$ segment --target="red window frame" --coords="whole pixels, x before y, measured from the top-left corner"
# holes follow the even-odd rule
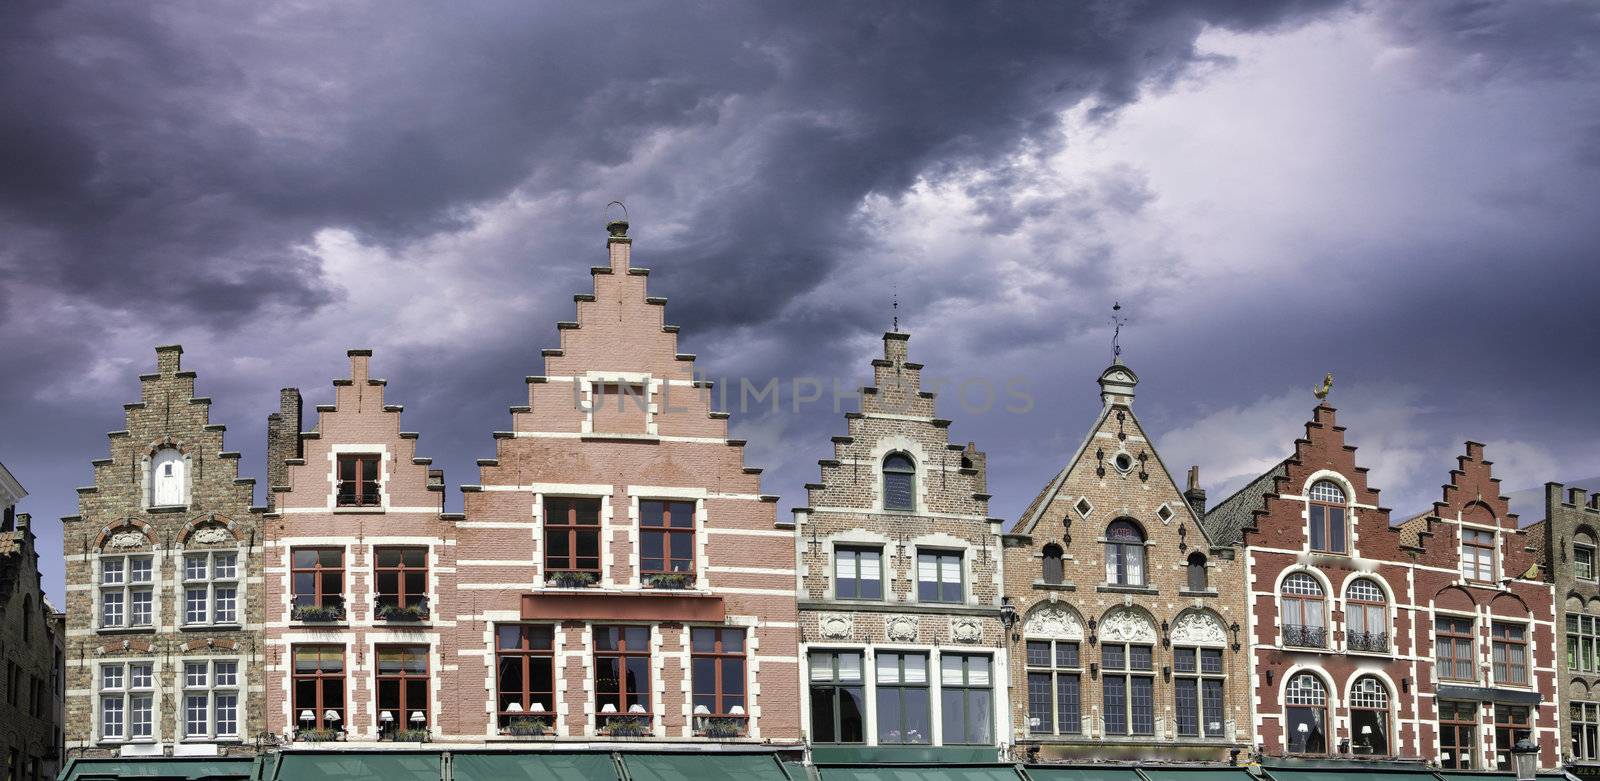
[[[597,720],[602,725],[613,718],[633,717],[649,719],[651,715],[650,627],[634,625],[594,626],[594,683]],[[643,659],[642,672],[631,701],[628,689],[629,661]],[[617,684],[615,689],[602,689],[601,682],[603,673],[609,667]],[[615,706],[615,713],[600,713],[601,709],[608,702]],[[630,713],[629,707],[636,704],[643,706],[644,713]],[[637,642],[628,642],[630,634]]]
[[[428,657],[429,646],[412,644],[378,644],[375,649],[377,663],[375,676],[377,712],[373,719],[379,719],[382,711],[395,710],[393,729],[426,729],[431,722],[428,693],[431,668]],[[399,670],[384,671],[385,653],[399,655],[400,666]],[[396,702],[392,708],[385,704],[385,684],[392,684],[396,689]],[[412,682],[420,682],[420,704],[412,702]],[[420,659],[422,666],[421,672],[406,667],[407,662]],[[414,712],[423,713],[424,721],[420,724],[413,723],[409,717]],[[380,731],[385,727],[379,720],[377,724]]]
[[[369,507],[381,505],[381,486],[378,454],[339,454],[337,458],[338,478],[337,505],[341,507]]]
[[[1475,669],[1476,653],[1476,628],[1473,619],[1451,616],[1438,616],[1435,621],[1435,661],[1440,680],[1465,681],[1476,681]],[[1464,676],[1456,675],[1458,665],[1464,667],[1468,673]],[[1466,651],[1465,657],[1461,653],[1462,649]]]
[[[555,685],[554,626],[535,624],[501,624],[496,626],[496,660],[497,718],[499,727],[507,727],[512,717],[555,717]],[[521,685],[513,689],[508,687],[502,674],[507,663],[517,665],[520,673]],[[549,664],[549,675],[536,682],[533,675],[534,659],[546,659]],[[542,712],[534,712],[530,707],[535,701],[544,706]],[[508,706],[515,701],[520,711],[508,711]],[[539,688],[534,688],[535,683],[541,684]]]
[[[1492,680],[1495,685],[1509,685],[1523,687],[1530,686],[1528,629],[1526,625],[1516,623],[1495,621],[1491,625],[1491,664]],[[1513,651],[1519,652],[1521,664],[1513,664],[1512,656]]]
[[[424,546],[383,546],[374,549],[374,587],[379,603],[391,604],[397,607],[407,607],[413,604],[422,604],[427,597],[428,567],[428,548]],[[421,574],[421,589],[415,592],[407,588],[407,575]],[[420,565],[407,564],[404,557],[407,552],[420,554]],[[385,555],[399,552],[400,558],[396,564],[384,564]],[[383,582],[386,575],[393,575],[396,581],[394,589],[385,589]]]
[[[691,662],[693,701],[694,706],[705,705],[709,711],[707,717],[746,719],[748,714],[734,714],[729,711],[734,706],[745,707],[748,696],[748,667],[746,661],[746,631],[742,628],[708,627],[691,627]],[[701,692],[702,661],[706,663],[711,676],[709,691]],[[729,694],[727,684],[730,677],[738,677],[740,694]],[[738,672],[729,671],[736,663]]]
[[[1443,701],[1438,705],[1441,752],[1449,750],[1454,754],[1449,760],[1441,757],[1440,763],[1445,769],[1462,770],[1476,769],[1481,760],[1479,755],[1480,749],[1478,736],[1480,728],[1479,704]],[[1452,737],[1453,743],[1445,744],[1446,735]]]
[[[696,502],[672,500],[640,500],[640,574],[695,573],[695,526]],[[687,557],[674,555],[675,540],[687,539],[688,553]],[[651,549],[650,540],[659,538],[661,555],[647,557],[645,552]]]
[[[1496,535],[1492,532],[1484,530],[1463,528],[1461,532],[1461,562],[1464,578],[1479,582],[1489,582],[1494,579],[1496,559],[1495,548]],[[1483,553],[1487,553],[1489,574],[1483,576],[1481,565]],[[1464,570],[1468,568],[1469,564],[1473,574],[1467,574]],[[1487,536],[1487,542],[1480,541],[1480,536]],[[1469,550],[1474,554],[1469,557]]]
[[[292,604],[317,607],[343,605],[344,569],[344,549],[336,547],[312,547],[293,547],[290,552],[290,567]],[[299,591],[296,575],[310,574],[312,578],[312,594],[304,594]],[[338,553],[338,567],[325,566],[320,555],[326,552]],[[313,564],[307,567],[297,560],[301,552],[311,552],[316,554]],[[338,589],[329,591],[325,579],[329,575],[337,575]]]
[[[600,556],[601,528],[600,516],[601,502],[598,498],[546,497],[544,502],[545,546],[545,572],[587,572],[599,576],[601,572]],[[593,535],[595,553],[592,557],[579,555],[578,540],[587,535]],[[566,556],[558,556],[552,553],[550,541],[554,535],[566,535]],[[586,517],[593,517],[593,522],[585,521]]]
[[[299,718],[301,710],[312,710],[314,716],[312,723],[316,729],[342,729],[348,715],[348,693],[345,688],[345,648],[341,645],[315,644],[291,646],[292,712],[296,724],[305,725]],[[299,655],[303,651],[316,653],[317,668],[309,672],[302,672],[297,664]],[[315,689],[312,703],[302,701],[300,695],[300,682],[313,682]],[[328,705],[327,688],[331,683],[338,686],[340,704],[336,708]],[[329,722],[324,718],[329,709],[341,716],[337,721]],[[328,661],[337,661],[337,669],[332,671],[325,668]]]
[[[1342,486],[1328,480],[1319,480],[1312,488],[1311,495],[1315,497],[1317,487],[1325,483],[1338,491],[1345,501],[1335,503],[1327,499],[1317,498],[1309,498],[1308,514],[1309,522],[1320,533],[1322,545],[1311,544],[1318,535],[1308,528],[1308,548],[1313,551],[1337,554],[1348,554],[1350,545],[1347,510],[1349,499]],[[1336,544],[1335,539],[1336,529],[1338,534]]]

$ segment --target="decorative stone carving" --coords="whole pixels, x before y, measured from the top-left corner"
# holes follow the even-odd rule
[[[1108,613],[1098,626],[1098,632],[1102,641],[1116,643],[1154,643],[1157,639],[1156,630],[1151,620],[1140,612],[1131,609],[1123,608]]]
[[[1171,642],[1175,645],[1226,645],[1226,632],[1220,621],[1214,616],[1206,612],[1192,611],[1180,615],[1171,628]]]
[[[951,618],[950,627],[950,634],[952,641],[963,643],[976,643],[980,641],[982,636],[982,626],[978,619],[967,617]]]
[[[918,622],[915,617],[900,615],[888,618],[885,623],[885,633],[888,639],[898,642],[915,642],[918,637]]]
[[[847,639],[853,634],[853,619],[850,614],[840,613],[824,613],[819,618],[819,631],[822,637],[830,639]]]
[[[222,543],[231,539],[230,535],[224,528],[217,526],[207,526],[198,529],[191,535],[191,539],[195,542],[201,544],[211,544]]]
[[[147,539],[143,533],[136,531],[128,531],[118,533],[112,536],[109,543],[110,547],[119,549],[126,548],[135,548],[144,546],[147,542]]]
[[[1038,607],[1031,611],[1024,627],[1024,635],[1029,638],[1067,640],[1081,640],[1084,636],[1082,622],[1074,611],[1062,605],[1050,603]]]

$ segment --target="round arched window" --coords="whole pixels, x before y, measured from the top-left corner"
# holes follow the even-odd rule
[[[1359,755],[1384,756],[1390,755],[1389,694],[1387,686],[1377,677],[1368,675],[1358,679],[1352,688],[1350,704],[1351,718],[1351,730],[1353,734],[1352,751]]]
[[[1316,483],[1311,487],[1308,530],[1310,550],[1342,554],[1347,552],[1346,499],[1343,489],[1332,481],[1323,480]]]
[[[1289,575],[1283,582],[1281,593],[1281,620],[1284,646],[1324,648],[1327,641],[1325,603],[1326,596],[1321,584],[1311,575],[1302,572]]]
[[[1145,585],[1145,536],[1138,525],[1129,520],[1120,519],[1108,525],[1106,533],[1106,580],[1108,584],[1140,586]]]
[[[1321,679],[1310,673],[1300,673],[1289,679],[1285,689],[1287,743],[1292,753],[1309,754],[1326,754],[1328,749],[1327,691]]]
[[[888,510],[911,511],[915,509],[915,485],[916,467],[910,457],[902,453],[892,453],[884,459],[882,468],[884,509]]]

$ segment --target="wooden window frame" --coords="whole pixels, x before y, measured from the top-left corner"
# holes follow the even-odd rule
[[[1600,703],[1589,701],[1572,701],[1567,701],[1570,730],[1569,739],[1569,756],[1578,759],[1592,761],[1600,758]]]
[[[1469,581],[1481,583],[1493,582],[1498,568],[1497,553],[1497,545],[1498,535],[1492,531],[1462,527],[1460,537],[1460,567],[1462,577]],[[1484,577],[1484,568],[1482,556],[1487,555],[1487,563],[1488,574]],[[1481,541],[1478,535],[1487,535],[1489,539],[1487,543]],[[1469,550],[1476,553],[1469,558]],[[1466,572],[1470,568],[1472,573]]]
[[[993,654],[987,653],[952,652],[940,652],[937,667],[940,683],[939,708],[940,734],[944,745],[962,745],[987,746],[993,742],[995,727],[994,710],[995,666]],[[987,709],[983,713],[983,722],[986,726],[985,734],[976,740],[966,740],[965,734],[952,738],[950,726],[954,715],[950,711],[952,694],[958,694],[961,711],[957,720],[965,730],[969,730],[974,712],[974,699],[987,699]],[[961,681],[957,684],[946,679],[946,664],[957,660]],[[983,660],[987,684],[973,683],[975,660]]]
[[[1386,653],[1390,647],[1389,624],[1389,605],[1384,591],[1371,578],[1356,578],[1345,587],[1345,599],[1346,649],[1360,652]],[[1358,584],[1368,584],[1379,595],[1375,597],[1355,594]],[[1382,628],[1375,629],[1371,624],[1371,615],[1375,610]],[[1358,622],[1362,627],[1358,630],[1354,628]],[[1355,620],[1355,616],[1360,616],[1360,621]]]
[[[395,684],[398,689],[398,704],[392,729],[396,731],[404,729],[429,729],[432,723],[431,704],[431,677],[432,667],[429,655],[430,648],[427,644],[405,643],[383,643],[374,646],[374,681],[373,700],[375,707],[372,717],[381,736],[384,728],[379,715],[388,708],[383,705],[382,692],[385,683]],[[419,650],[423,666],[421,672],[405,669],[403,656],[400,671],[384,672],[382,668],[384,651],[414,654]],[[418,680],[423,682],[423,701],[419,707],[408,702],[408,684]],[[412,712],[421,712],[425,718],[420,726],[414,726],[410,719]]]
[[[1349,497],[1344,488],[1334,481],[1323,479],[1313,484],[1308,494],[1308,509],[1307,546],[1310,551],[1340,555],[1348,555],[1350,551],[1349,506]],[[1336,490],[1342,498],[1339,502],[1317,497],[1317,488],[1325,484]],[[1320,531],[1323,545],[1319,547],[1316,543],[1317,536],[1313,531]],[[1337,528],[1339,534],[1338,545],[1334,545],[1333,531]]]
[[[386,545],[375,547],[373,551],[373,590],[377,604],[389,604],[402,609],[413,605],[426,606],[429,593],[429,548],[425,545]],[[406,589],[406,575],[421,573],[423,585],[421,593],[413,594]],[[410,551],[420,551],[422,555],[420,566],[407,565],[404,560],[404,553]],[[384,574],[393,574],[396,579],[396,589],[392,592],[385,592],[381,585]],[[400,563],[393,565],[383,565],[384,553],[400,552],[402,556]]]
[[[1081,642],[1076,640],[1025,638],[1023,649],[1025,676],[1030,677],[1038,675],[1048,677],[1050,722],[1048,726],[1042,723],[1036,729],[1031,723],[1033,716],[1032,684],[1028,684],[1029,703],[1027,728],[1030,734],[1079,736],[1083,734],[1082,686],[1084,669]],[[1066,692],[1061,685],[1063,680],[1071,681],[1076,709],[1068,709],[1063,697]],[[1045,664],[1037,664],[1031,652],[1033,644],[1041,644],[1048,657]],[[1063,651],[1071,651],[1067,656]]]
[[[240,567],[240,551],[232,549],[194,550],[184,551],[179,563],[181,584],[184,600],[179,612],[183,626],[232,626],[241,624],[239,599]],[[200,592],[206,616],[200,620],[190,620],[190,599],[194,592]],[[204,559],[204,574],[197,578],[190,578],[189,562],[193,558]],[[218,575],[218,562],[231,557],[231,576],[225,577]],[[228,617],[219,617],[220,609],[224,603],[223,592],[232,592],[225,599],[231,603]]]
[[[666,574],[687,574],[692,576],[696,573],[697,543],[697,501],[676,499],[641,499],[639,522],[640,544],[639,559],[641,575]],[[647,566],[644,553],[646,538],[658,534],[661,538],[661,566],[653,567]],[[686,559],[672,556],[672,544],[675,537],[688,537],[690,553]],[[648,503],[662,504],[660,525],[647,525],[647,514],[644,507]],[[680,517],[671,511],[674,506],[687,509],[687,525],[680,526],[673,523]],[[678,568],[680,561],[685,567]]]
[[[1148,585],[1150,574],[1150,565],[1147,547],[1148,536],[1139,524],[1127,518],[1118,518],[1107,525],[1104,540],[1107,574],[1106,585],[1144,587]],[[1139,565],[1137,580],[1132,576],[1130,564],[1132,553],[1137,553]],[[1130,529],[1133,536],[1114,535],[1113,530]]]
[[[1434,638],[1435,648],[1434,659],[1439,680],[1463,682],[1475,682],[1478,678],[1476,671],[1477,653],[1476,619],[1450,615],[1435,616]],[[1469,674],[1464,677],[1456,675],[1455,667],[1464,664]],[[1458,651],[1464,647],[1468,655],[1463,659]],[[1464,632],[1457,625],[1463,623],[1467,626]],[[1451,651],[1447,658],[1443,652],[1447,649]]]
[[[496,699],[497,726],[507,728],[512,718],[530,718],[555,719],[557,706],[556,697],[557,668],[554,647],[558,627],[548,624],[505,623],[496,625],[495,641]],[[515,661],[520,667],[522,685],[518,691],[509,691],[500,676],[501,664],[507,660]],[[548,680],[536,682],[549,687],[536,689],[533,680],[534,659],[547,659],[550,663]],[[517,645],[509,648],[501,644],[501,632],[514,629],[517,633]],[[548,645],[543,647],[536,643],[535,632],[542,629],[549,632]],[[507,710],[506,698],[513,695],[517,697],[518,711]],[[546,707],[541,711],[534,711],[530,708],[535,701]]]
[[[290,548],[290,589],[292,606],[330,607],[344,607],[344,590],[347,585],[345,548],[329,546],[303,546]],[[310,574],[312,578],[312,594],[300,594],[295,582],[297,574]],[[315,552],[319,555],[312,566],[299,566],[294,560],[298,552]],[[324,575],[338,573],[340,587],[338,593],[329,593],[324,582]],[[339,554],[339,567],[323,566],[320,554],[327,551],[333,551]],[[301,601],[303,597],[309,597],[309,601]]]
[[[1517,622],[1493,621],[1491,625],[1491,679],[1496,686],[1527,687],[1531,685],[1528,626]],[[1511,658],[1514,651],[1521,655],[1521,663],[1513,665]],[[1516,632],[1518,636],[1513,637],[1511,632]],[[1505,674],[1502,678],[1502,668]]]
[[[708,707],[709,714],[695,714],[710,718],[747,720],[748,716],[749,689],[748,640],[746,629],[742,627],[690,627],[691,639],[691,701],[703,696],[696,691],[699,681],[693,678],[696,660],[708,660],[712,661],[713,677],[711,684],[711,694],[714,706]],[[725,680],[728,674],[726,667],[730,661],[738,661],[742,670],[741,694],[730,694],[726,690]],[[709,632],[712,638],[712,648],[708,651],[699,650],[699,639]],[[737,650],[727,651],[727,639],[735,636],[739,640]],[[736,705],[746,712],[734,714],[729,709]],[[731,704],[726,701],[734,698],[738,701]]]
[[[178,673],[181,693],[177,721],[180,726],[180,740],[191,741],[240,740],[244,721],[242,713],[244,703],[242,663],[232,658],[211,659],[201,658],[188,658],[181,661]],[[198,733],[190,733],[189,700],[196,697],[204,697],[205,730]],[[218,698],[233,697],[231,708],[233,729],[229,732],[219,729],[223,707]],[[192,682],[189,675],[191,665],[204,670],[204,680],[200,683]],[[221,668],[231,664],[231,683],[221,683]]]
[[[1329,619],[1327,610],[1328,600],[1328,590],[1314,577],[1302,571],[1287,575],[1279,589],[1280,615],[1284,646],[1300,648],[1327,648]],[[1290,581],[1312,583],[1318,591],[1315,595],[1290,590]],[[1299,623],[1290,623],[1291,614],[1299,619]],[[1318,621],[1312,624],[1309,619],[1314,615]]]
[[[336,507],[379,508],[383,502],[383,484],[381,466],[381,453],[338,453],[336,460]],[[346,477],[346,464],[353,466],[353,477]],[[347,493],[345,489],[347,483],[353,483],[353,490]],[[363,466],[371,465],[371,474],[369,478]]]
[[[1494,710],[1494,734],[1495,769],[1499,771],[1514,771],[1511,758],[1511,752],[1520,738],[1533,738],[1532,717],[1533,709],[1527,706],[1518,706],[1496,703],[1492,706]],[[1520,714],[1520,720],[1515,719]]]
[[[1438,761],[1445,770],[1476,770],[1481,762],[1478,734],[1481,728],[1478,702],[1439,701],[1437,721],[1441,756]],[[1447,747],[1444,739],[1447,733],[1454,736],[1456,743]],[[1461,739],[1463,735],[1468,739],[1466,756],[1461,750]],[[1454,750],[1453,756],[1447,760],[1442,755],[1447,748]],[[1470,711],[1470,720],[1460,715],[1462,710]],[[1450,718],[1446,718],[1446,707],[1449,714]]]
[[[580,572],[592,574],[598,579],[601,575],[604,561],[602,549],[604,523],[602,517],[603,501],[596,497],[545,497],[543,501],[544,519],[544,565],[547,574],[559,572]],[[592,533],[596,552],[593,567],[579,566],[581,560],[589,557],[579,556],[579,538]],[[567,537],[567,555],[558,560],[552,552],[549,540],[552,535],[565,533]],[[579,506],[593,502],[594,520],[593,524],[580,522]],[[555,513],[551,510],[560,511],[559,524]]]
[[[593,653],[595,665],[593,672],[597,726],[602,726],[614,718],[641,718],[653,724],[653,678],[651,644],[652,628],[647,625],[594,625],[595,640]],[[640,658],[646,660],[643,679],[639,684],[636,704],[643,706],[643,713],[630,712],[630,707],[627,680],[627,660]],[[602,664],[610,660],[615,660],[617,672],[617,689],[613,691],[603,691],[600,686]],[[633,649],[627,642],[628,629],[643,629],[645,633],[642,649]],[[617,649],[601,649],[599,639],[599,633],[617,631]],[[602,713],[601,694],[617,697],[616,713]]]
[[[338,732],[344,731],[350,714],[350,693],[347,684],[347,650],[343,644],[308,643],[291,645],[290,652],[291,691],[291,717],[297,726],[302,726],[306,723],[299,719],[300,711],[313,710],[312,728],[332,730]],[[296,663],[296,655],[303,650],[316,650],[318,662],[317,669],[311,672],[300,672]],[[299,684],[303,681],[314,682],[314,704],[298,702]],[[327,687],[331,684],[339,686],[341,705],[336,708],[327,706]],[[324,660],[331,658],[329,651],[336,652],[340,668],[335,673],[322,669]],[[339,720],[330,722],[324,717],[329,709],[339,714]]]
[[[1392,692],[1383,680],[1373,675],[1358,675],[1352,686],[1349,708],[1352,714],[1350,729],[1351,752],[1356,754],[1362,738],[1355,725],[1354,713],[1379,713],[1380,724],[1384,731],[1383,738],[1385,742],[1384,751],[1380,753],[1367,753],[1362,756],[1391,757],[1395,755],[1395,736],[1394,727],[1395,721],[1392,717]],[[1359,691],[1365,681],[1375,682],[1381,701],[1378,705],[1362,698],[1370,698],[1370,693]]]
[[[1326,681],[1313,673],[1302,671],[1288,678],[1284,683],[1283,718],[1286,754],[1308,756],[1328,756],[1334,754],[1335,742],[1335,734],[1330,704],[1329,687]],[[1292,749],[1295,733],[1290,725],[1289,712],[1291,708],[1311,709],[1322,716],[1317,720],[1321,725],[1323,732],[1321,739],[1323,744],[1321,751],[1311,751],[1309,745],[1309,733],[1299,752]],[[1318,703],[1290,702],[1293,696],[1294,682],[1303,678],[1314,681],[1318,688],[1322,701]]]

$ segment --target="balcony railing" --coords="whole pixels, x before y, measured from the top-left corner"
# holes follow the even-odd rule
[[[1295,625],[1283,625],[1283,642],[1285,646],[1312,648],[1327,648],[1327,631],[1325,627],[1319,626]]]
[[[381,483],[370,481],[359,483],[353,480],[340,480],[338,489],[337,502],[338,507],[375,507],[381,505]]]
[[[402,605],[396,595],[380,595],[375,598],[374,614],[379,620],[399,622],[410,621],[424,621],[430,617],[430,605],[427,597],[423,596],[410,598]]]
[[[1389,639],[1386,632],[1346,632],[1346,646],[1348,650],[1368,652],[1387,652],[1389,648]]]

